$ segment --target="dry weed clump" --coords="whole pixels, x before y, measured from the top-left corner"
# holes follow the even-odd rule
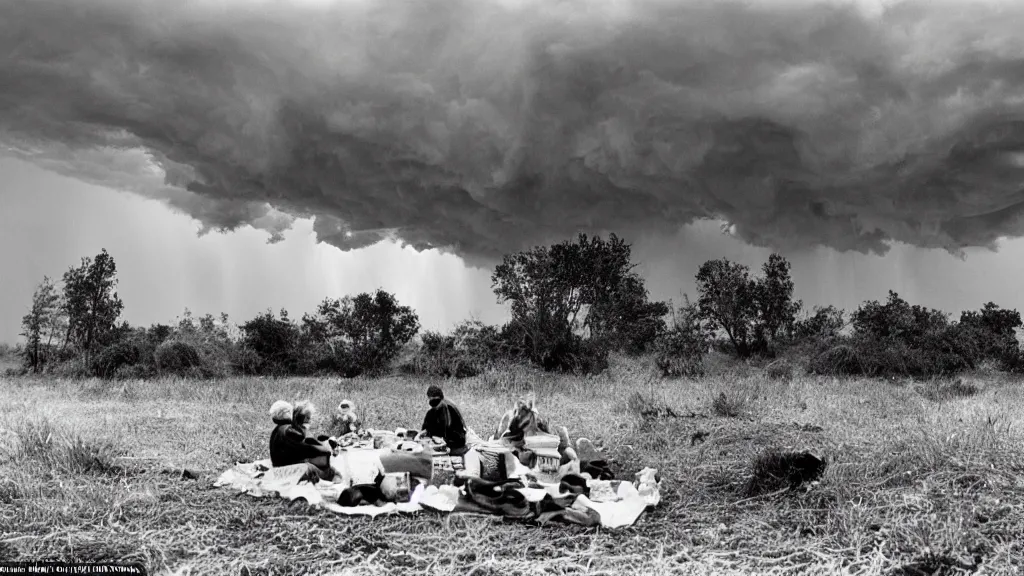
[[[10,455],[10,459],[21,464],[33,463],[42,469],[70,475],[88,474],[110,475],[119,473],[123,470],[116,460],[126,452],[108,439],[96,439],[86,438],[74,433],[70,433],[56,427],[47,419],[25,421],[13,430],[17,443],[14,453]]]
[[[713,399],[711,405],[713,413],[721,417],[732,418],[737,418],[747,414],[748,397],[738,392],[731,392],[728,394],[724,391]]]
[[[13,477],[6,476],[4,477],[0,477],[0,504],[11,504],[25,495]]]
[[[919,386],[917,389],[922,396],[936,402],[940,402],[971,397],[976,395],[981,392],[980,388],[972,382],[968,382],[961,378],[954,379],[956,380]]]
[[[670,418],[676,418],[680,415],[663,399],[654,395],[640,391],[635,391],[627,398],[626,407],[629,412],[643,421],[660,420]]]

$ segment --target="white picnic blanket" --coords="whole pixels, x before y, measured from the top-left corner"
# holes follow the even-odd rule
[[[219,487],[227,487],[255,497],[276,496],[290,501],[303,498],[311,505],[328,509],[334,512],[350,515],[365,515],[374,516],[399,512],[417,512],[423,509],[413,500],[408,503],[390,503],[380,506],[369,505],[350,507],[344,507],[337,504],[337,500],[343,490],[353,482],[344,476],[337,482],[321,481],[315,484],[305,481],[300,481],[307,470],[306,464],[300,464],[274,468],[269,459],[249,463],[240,463],[222,473],[213,484]],[[338,462],[345,461],[339,458]]]
[[[426,508],[442,512],[452,512],[459,500],[461,489],[453,486],[417,486],[410,496],[409,502],[349,507],[340,506],[336,502],[341,492],[352,483],[362,483],[358,477],[365,474],[351,471],[373,469],[373,462],[354,461],[365,456],[360,455],[351,460],[339,459],[335,468],[340,474],[341,480],[336,482],[321,481],[315,484],[301,480],[307,469],[304,464],[274,468],[268,459],[249,463],[240,463],[222,473],[213,485],[220,487],[227,487],[255,497],[279,497],[290,501],[302,498],[310,505],[347,515],[365,515],[374,517],[385,514],[416,513]],[[660,482],[655,481],[655,469],[646,468],[638,474],[638,483],[621,482],[613,494],[602,492],[604,501],[595,501],[583,495],[577,497],[572,507],[582,510],[588,508],[598,512],[603,527],[612,528],[633,525],[648,506],[656,506],[660,501]],[[557,484],[547,484],[542,488],[525,488],[517,489],[531,502],[541,501],[548,493],[555,497],[564,496]],[[350,454],[358,455],[359,450]]]

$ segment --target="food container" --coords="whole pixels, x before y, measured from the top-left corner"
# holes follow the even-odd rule
[[[397,436],[394,432],[385,430],[371,430],[372,440],[372,447],[375,449],[387,448],[397,443]]]
[[[465,469],[465,464],[462,456],[452,456],[445,454],[437,454],[432,457],[432,474],[430,484],[435,486],[439,486],[453,483],[456,473]]]

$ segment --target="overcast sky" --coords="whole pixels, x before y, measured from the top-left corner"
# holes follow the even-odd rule
[[[13,340],[35,284],[106,248],[115,258],[129,322],[170,321],[187,306],[197,313],[224,311],[241,321],[267,308],[309,312],[320,299],[383,287],[417,309],[426,329],[445,329],[471,315],[496,323],[505,315],[490,291],[489,267],[500,254],[585,233],[616,232],[630,240],[655,298],[676,298],[692,289],[695,270],[706,259],[725,256],[757,267],[773,248],[791,258],[799,298],[851,308],[894,288],[910,300],[956,312],[989,301],[1021,309],[1022,242],[1024,221],[1024,6],[1012,1],[910,2],[782,0],[750,3],[653,0],[617,1],[448,0],[437,2],[210,0],[182,3],[147,0],[7,0],[0,10],[0,340]]]

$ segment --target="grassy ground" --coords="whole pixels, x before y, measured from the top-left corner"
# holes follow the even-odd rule
[[[514,369],[445,385],[447,395],[462,408],[471,426],[485,436],[517,395],[532,388],[542,414],[576,435],[601,440],[627,476],[645,466],[657,467],[664,477],[662,504],[629,529],[611,531],[562,526],[536,527],[487,518],[423,514],[413,517],[354,518],[290,506],[280,500],[254,499],[211,487],[214,479],[234,462],[264,458],[271,424],[266,411],[273,400],[310,398],[326,412],[343,397],[353,398],[367,426],[417,426],[425,409],[426,380],[232,379],[218,382],[162,381],[148,382],[52,381],[0,378],[0,512],[0,559],[140,561],[153,573],[198,574],[589,574],[953,574],[955,562],[980,563],[977,574],[1021,574],[1024,562],[1024,386],[994,376],[925,384],[800,378],[774,381],[757,374],[728,374],[699,380],[659,381],[637,364],[619,363],[603,376],[586,379],[556,377]],[[831,463],[819,485],[750,499],[744,491],[754,457],[769,449],[816,450]],[[202,472],[198,480],[180,478],[185,467]],[[707,433],[702,442],[690,442],[697,432]]]

